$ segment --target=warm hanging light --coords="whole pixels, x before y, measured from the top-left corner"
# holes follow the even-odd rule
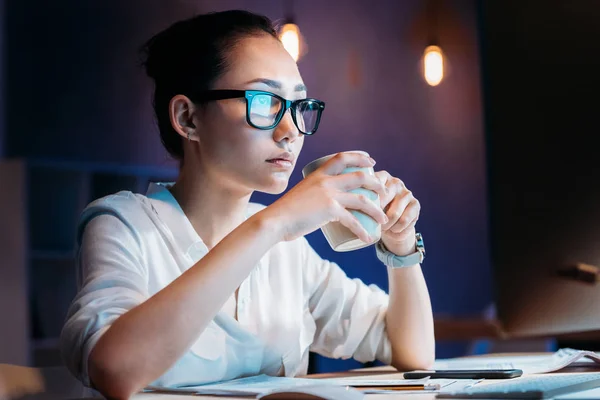
[[[423,67],[424,77],[427,83],[432,86],[436,86],[443,80],[444,76],[444,59],[442,51],[440,47],[435,45],[429,45],[425,50],[423,58]]]
[[[446,61],[443,53],[439,45],[438,27],[439,23],[438,19],[440,14],[440,0],[428,0],[426,3],[427,25],[428,40],[427,45],[423,54],[423,58],[422,63],[424,79],[431,86],[438,86],[444,78],[445,74]]]
[[[301,34],[298,26],[295,22],[294,4],[294,0],[286,0],[286,8],[284,11],[285,18],[284,23],[279,30],[279,38],[286,50],[296,62],[306,53],[306,45]]]
[[[291,22],[284,24],[279,33],[279,37],[284,47],[292,57],[296,61],[298,61],[300,55],[301,45],[301,38],[298,26]]]

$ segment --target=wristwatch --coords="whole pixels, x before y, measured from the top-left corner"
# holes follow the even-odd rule
[[[381,261],[387,266],[393,268],[399,268],[416,265],[422,263],[425,257],[425,249],[422,234],[418,233],[416,235],[416,248],[414,253],[404,256],[398,256],[387,249],[384,245],[381,240],[375,246],[377,257]]]

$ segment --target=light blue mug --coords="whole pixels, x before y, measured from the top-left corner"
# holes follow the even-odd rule
[[[321,229],[329,244],[334,251],[343,252],[355,250],[366,247],[375,243],[381,238],[381,225],[371,217],[359,211],[354,210],[350,210],[373,240],[367,243],[358,238],[353,232],[339,222],[331,222],[322,227]],[[303,177],[305,178],[326,162],[337,154],[332,154],[317,159],[307,164],[302,170]],[[376,192],[362,188],[358,188],[350,191],[350,192],[364,195],[379,206],[379,196]],[[341,172],[341,174],[349,173],[357,171],[363,171],[370,175],[374,175],[374,171],[373,167],[348,167]],[[363,151],[350,151],[348,152],[369,155]]]

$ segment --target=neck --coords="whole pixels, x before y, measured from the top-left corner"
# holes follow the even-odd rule
[[[242,191],[238,188],[236,190],[223,184],[224,180],[220,179],[217,183],[217,178],[204,173],[200,164],[187,161],[182,167],[178,178],[171,191],[181,207],[197,233],[210,250],[232,231],[244,222],[247,208],[252,192],[248,190]]]

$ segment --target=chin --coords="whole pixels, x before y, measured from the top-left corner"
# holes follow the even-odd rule
[[[266,182],[261,185],[257,185],[259,191],[270,194],[277,195],[282,193],[288,188],[289,179],[273,179],[269,181],[271,182]]]

